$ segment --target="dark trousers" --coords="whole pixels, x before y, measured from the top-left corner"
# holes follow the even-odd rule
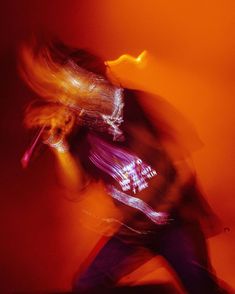
[[[80,293],[85,293],[95,289],[105,289],[115,287],[120,278],[136,269],[142,264],[148,260],[151,256],[143,253],[143,248],[148,249],[148,251],[155,255],[160,255],[165,258],[176,273],[187,293],[194,294],[200,294],[227,293],[219,288],[215,275],[211,271],[211,267],[208,258],[205,239],[198,225],[194,224],[183,226],[179,223],[175,222],[157,231],[154,235],[142,237],[136,241],[132,238],[127,237],[125,241],[116,236],[112,237],[99,252],[86,271],[81,274],[75,281],[74,286],[74,291]]]

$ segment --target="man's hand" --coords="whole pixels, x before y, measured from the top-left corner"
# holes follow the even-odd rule
[[[50,117],[46,120],[45,125],[42,136],[43,140],[43,143],[46,144],[60,152],[64,152],[68,150],[68,146],[66,138],[70,134],[75,123],[75,116],[69,111],[64,108],[61,108]]]

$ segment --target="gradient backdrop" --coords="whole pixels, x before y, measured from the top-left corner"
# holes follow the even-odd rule
[[[127,62],[115,65],[113,69],[118,77],[129,85],[151,91],[161,96],[178,109],[193,125],[203,143],[202,147],[193,154],[194,164],[197,171],[203,188],[212,206],[223,220],[225,229],[223,233],[209,240],[211,258],[218,275],[235,289],[235,249],[234,187],[235,161],[234,151],[235,145],[235,114],[234,84],[235,54],[234,46],[235,34],[235,2],[231,0],[203,1],[117,0],[64,0],[40,1],[10,0],[1,2],[1,44],[0,51],[1,65],[0,69],[1,77],[1,160],[0,255],[0,293],[18,291],[24,292],[66,290],[70,288],[71,279],[81,263],[99,239],[98,234],[87,230],[81,224],[79,218],[79,205],[64,199],[55,177],[55,167],[52,155],[47,151],[24,172],[20,166],[20,158],[30,140],[22,125],[22,120],[24,105],[34,97],[21,80],[17,72],[17,51],[21,42],[36,33],[52,33],[69,45],[91,48],[107,60],[113,60],[125,53],[137,56],[144,50],[148,51],[142,66],[136,66]],[[154,260],[132,276],[140,282],[147,281],[172,279],[169,273],[161,267],[161,261]],[[89,192],[89,199],[100,199],[97,187]]]

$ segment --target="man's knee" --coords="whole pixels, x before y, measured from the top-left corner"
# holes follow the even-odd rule
[[[74,280],[73,287],[73,292],[84,293],[97,292],[98,289],[103,289],[112,288],[115,284],[115,283],[112,278],[107,275],[104,273],[96,273],[96,275],[91,276],[88,274],[84,274]]]

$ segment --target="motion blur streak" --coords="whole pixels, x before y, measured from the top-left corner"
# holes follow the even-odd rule
[[[183,127],[185,136],[178,135],[187,144],[191,153],[199,178],[211,204],[224,221],[225,228],[224,233],[209,239],[210,255],[218,275],[235,288],[234,271],[235,258],[234,181],[235,168],[234,151],[235,100],[234,77],[235,62],[234,47],[235,34],[234,21],[235,2],[231,0],[188,1],[184,0],[172,1],[153,0],[137,1],[82,0],[34,1],[23,0],[21,1],[4,1],[1,5],[1,21],[4,28],[1,32],[1,77],[3,82],[1,88],[1,144],[0,149],[2,169],[1,181],[1,268],[1,292],[50,292],[70,289],[72,276],[100,238],[98,221],[94,218],[93,222],[97,229],[96,232],[87,230],[81,223],[85,224],[92,218],[81,211],[92,206],[94,214],[102,213],[110,203],[101,207],[96,204],[104,203],[102,184],[92,185],[79,202],[66,201],[63,191],[56,180],[54,161],[50,153],[46,151],[34,162],[30,168],[22,172],[20,160],[30,141],[21,123],[25,104],[35,98],[34,94],[28,90],[20,79],[16,69],[16,52],[24,40],[39,32],[45,34],[51,33],[67,44],[80,48],[90,48],[109,61],[115,60],[125,53],[135,58],[146,49],[141,63],[121,62],[109,65],[116,80],[123,85],[143,89],[160,96],[173,107],[171,119],[175,108],[191,122],[200,136],[201,140],[192,142],[192,138]],[[157,270],[155,259],[125,279],[131,283],[172,279],[159,261]],[[158,110],[154,104],[145,102],[147,107]],[[176,127],[180,130],[182,125],[177,122]],[[160,108],[165,109],[166,104],[162,103]],[[61,159],[67,167],[69,163]]]

